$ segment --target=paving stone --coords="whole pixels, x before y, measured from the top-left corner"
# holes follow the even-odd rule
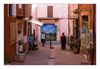
[[[42,48],[40,43],[39,45],[39,49],[34,51],[31,51],[31,53],[27,54],[26,55],[24,62],[16,62],[12,64],[15,65],[89,65],[88,61],[79,54],[72,54],[74,53],[70,50],[69,46],[66,46],[66,51],[65,49],[64,53],[62,53],[61,48],[59,43],[54,43],[53,41],[52,48],[53,46],[52,50],[49,45],[49,43],[45,44],[44,48],[43,46]]]

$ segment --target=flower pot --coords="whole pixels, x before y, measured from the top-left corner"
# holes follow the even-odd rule
[[[19,54],[20,53],[23,53],[23,45],[20,45],[18,49]]]
[[[74,54],[78,54],[78,48],[73,48],[73,52]]]

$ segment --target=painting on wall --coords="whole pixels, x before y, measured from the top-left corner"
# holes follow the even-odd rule
[[[49,41],[51,40],[54,41],[56,40],[56,31],[57,33],[56,26],[53,24],[44,24],[41,28],[41,32],[45,32],[46,34],[46,40]]]

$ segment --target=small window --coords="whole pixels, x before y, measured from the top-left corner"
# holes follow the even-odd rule
[[[88,23],[88,16],[82,16],[83,23]]]
[[[13,13],[12,8],[13,10],[13,5],[11,4],[9,4],[9,16],[13,16],[12,11]]]
[[[53,17],[53,6],[47,6],[47,17]]]
[[[16,16],[16,4],[9,4],[8,6],[8,10],[9,16]]]

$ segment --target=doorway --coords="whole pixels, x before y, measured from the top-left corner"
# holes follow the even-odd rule
[[[88,27],[88,16],[84,15],[86,16],[82,16],[82,44],[84,48],[83,51],[84,54],[88,55],[87,52],[88,45],[89,39],[89,35],[88,37],[89,32]]]
[[[56,41],[57,33],[57,26],[54,24],[43,24],[43,26],[41,26],[41,32],[45,32],[46,34],[46,41],[51,41],[49,40]]]

